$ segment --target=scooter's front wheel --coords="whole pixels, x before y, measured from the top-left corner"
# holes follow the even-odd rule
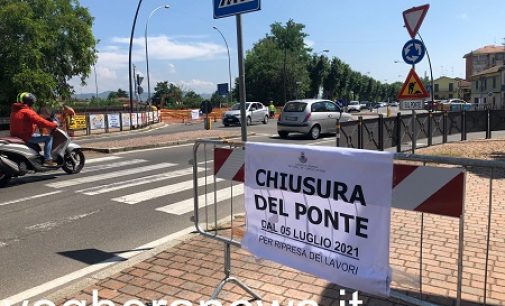
[[[76,174],[80,172],[84,166],[85,162],[85,157],[82,151],[78,149],[76,149],[65,155],[64,160],[63,166],[62,167],[65,172],[69,174]]]

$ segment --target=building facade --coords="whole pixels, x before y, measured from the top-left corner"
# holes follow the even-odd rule
[[[488,45],[473,51],[467,54],[463,57],[466,61],[466,80],[471,80],[472,76],[488,69],[495,66],[500,66],[505,64],[505,46]]]
[[[456,98],[461,99],[468,101],[470,98],[471,83],[460,78],[452,78],[443,76],[433,81],[434,89],[433,93],[434,99],[439,100],[444,100]]]
[[[480,104],[492,109],[505,109],[505,65],[501,65],[492,67],[473,75],[472,78],[472,85],[471,102]]]

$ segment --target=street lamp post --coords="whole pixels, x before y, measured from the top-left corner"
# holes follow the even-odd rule
[[[148,52],[148,43],[147,36],[148,24],[150,19],[155,12],[160,9],[165,8],[167,9],[171,7],[168,5],[163,5],[165,6],[160,6],[156,8],[152,11],[151,12],[146,22],[145,29],[145,42],[146,62],[147,73],[148,93],[148,102],[150,106],[151,104],[151,100],[150,81],[149,65]]]
[[[229,94],[229,98],[230,106],[232,101],[231,93],[231,89],[232,85],[231,80],[231,62],[229,49],[227,41],[222,33],[217,27],[213,26],[213,30],[214,29],[219,32],[225,43],[227,50],[228,57],[229,83],[229,91],[228,96]],[[221,108],[221,102],[220,104],[220,110]]]
[[[132,25],[131,33],[129,45],[129,67],[128,65],[129,71],[129,87],[130,107],[130,112],[132,112],[133,108],[133,93],[132,72],[132,47],[133,39],[138,13],[143,0],[139,0],[139,1]]]

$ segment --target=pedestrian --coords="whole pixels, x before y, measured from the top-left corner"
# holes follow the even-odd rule
[[[274,119],[275,118],[275,114],[276,110],[275,106],[272,100],[271,100],[268,107],[269,111],[269,115],[271,119]]]

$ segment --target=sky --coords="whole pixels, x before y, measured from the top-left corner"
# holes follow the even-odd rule
[[[404,27],[402,12],[412,7],[429,3],[430,7],[419,32],[422,36],[431,59],[433,76],[465,77],[464,55],[486,45],[498,45],[504,43],[505,33],[504,21],[505,11],[505,0],[472,1],[468,0],[439,0],[435,1],[393,0],[261,0],[261,10],[241,15],[244,54],[251,49],[254,44],[270,33],[270,25],[276,22],[284,24],[290,19],[305,25],[306,43],[315,52],[329,50],[325,55],[339,58],[350,65],[352,69],[384,83],[404,82],[411,66],[402,61],[402,47],[411,38]],[[229,79],[228,56],[225,42],[214,26],[222,32],[229,46],[232,81],[238,76],[237,27],[235,16],[213,19],[213,0],[143,0],[137,20],[132,50],[132,61],[137,71],[144,76],[143,87],[147,93],[145,37],[147,24],[148,53],[151,89],[152,93],[157,82],[167,81],[188,90],[203,94],[215,92],[218,83],[227,83]],[[139,0],[80,0],[81,6],[88,8],[94,18],[93,33],[97,40],[98,60],[84,87],[77,78],[71,81],[77,94],[100,92],[122,89],[129,91],[128,74],[128,48],[134,16]],[[416,72],[421,77],[430,73],[427,56],[416,67]],[[148,18],[154,10],[167,4],[171,7],[158,9]]]

